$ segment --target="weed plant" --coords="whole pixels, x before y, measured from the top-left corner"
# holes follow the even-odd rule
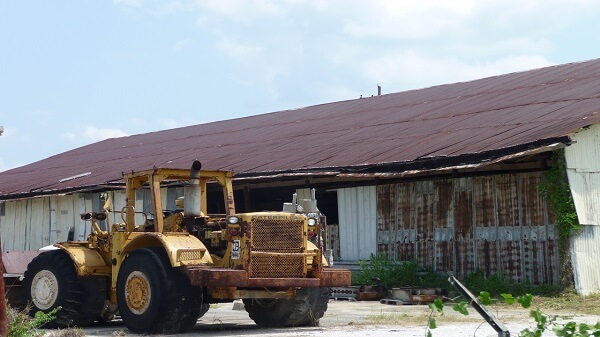
[[[380,280],[381,284],[385,286],[389,289],[395,287],[447,287],[446,277],[432,271],[420,271],[416,261],[405,261],[399,262],[391,260],[384,254],[375,255],[371,254],[369,261],[360,261],[360,269],[353,279],[353,284],[358,285],[369,284],[377,284],[376,278]]]

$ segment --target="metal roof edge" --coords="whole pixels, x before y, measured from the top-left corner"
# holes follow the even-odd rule
[[[460,167],[470,165],[478,165],[482,163],[491,163],[496,162],[501,158],[538,149],[546,149],[554,144],[562,144],[565,146],[571,143],[570,137],[566,136],[562,136],[538,140],[514,146],[475,153],[471,153],[454,156],[421,157],[411,161],[368,164],[343,166],[337,167],[318,167],[265,172],[251,172],[234,174],[234,177],[239,179],[260,177],[265,178],[294,174],[301,174],[319,173],[335,171],[342,173],[367,173],[386,172],[425,171],[443,169],[447,167]]]
[[[477,168],[520,157],[553,150],[569,145],[572,140],[567,136],[562,136],[534,141],[511,147],[455,156],[423,157],[412,161],[357,165],[338,167],[327,167],[295,169],[279,171],[243,173],[234,174],[233,181],[247,181],[270,180],[285,177],[298,177],[316,175],[347,177],[402,177],[430,171],[431,172],[459,169]],[[81,186],[51,190],[40,190],[22,193],[0,195],[0,201],[12,201],[39,197],[74,193],[91,192],[96,190],[119,189],[123,188],[125,184],[114,182],[101,184]]]

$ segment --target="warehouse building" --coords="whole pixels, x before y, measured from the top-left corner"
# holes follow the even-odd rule
[[[304,196],[312,188],[316,189],[319,208],[328,216],[330,246],[338,263],[352,263],[380,252],[401,261],[415,259],[422,268],[450,273],[461,278],[479,269],[488,275],[501,272],[516,280],[558,285],[561,271],[554,218],[538,189],[544,172],[553,165],[552,152],[565,148],[569,178],[582,230],[572,237],[571,250],[577,289],[582,293],[600,291],[600,242],[598,194],[600,165],[600,60],[592,60],[446,85],[320,105],[119,138],[113,138],[65,152],[25,166],[0,173],[0,232],[3,250],[32,250],[66,238],[69,227],[75,229],[75,239],[85,239],[90,230],[78,215],[85,211],[99,211],[110,193],[115,211],[125,206],[122,173],[155,167],[189,167],[193,159],[201,160],[205,169],[233,170],[238,211],[281,210],[282,202],[289,202],[294,191]],[[182,187],[169,185],[162,204],[173,209]],[[136,210],[149,211],[149,196],[143,191],[138,194]],[[219,213],[220,203],[209,204],[211,210]],[[117,211],[113,220],[121,218]]]

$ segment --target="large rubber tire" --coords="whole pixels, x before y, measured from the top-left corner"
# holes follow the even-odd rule
[[[72,260],[66,252],[58,250],[41,253],[30,262],[24,275],[23,287],[24,299],[30,306],[30,316],[39,311],[47,313],[58,307],[61,307],[53,321],[44,327],[60,327],[58,328],[89,325],[98,319],[107,299],[107,280],[102,277],[88,277],[78,278]]]
[[[289,327],[316,326],[319,324],[319,320],[324,314],[327,308],[329,297],[329,288],[301,288],[296,291],[296,297],[292,299],[243,299],[244,305],[250,317],[257,324],[262,327]]]
[[[190,331],[196,324],[199,318],[203,316],[209,309],[210,305],[207,303],[203,303],[203,289],[198,287],[191,286],[189,278],[182,272],[178,270],[175,270],[175,287],[179,293],[178,297],[179,301],[178,303],[174,303],[176,315],[179,315],[179,333]]]
[[[171,267],[164,251],[152,248],[143,248],[132,252],[125,260],[121,266],[117,280],[117,299],[120,313],[123,320],[128,329],[135,333],[146,334],[170,334],[188,331],[194,327],[199,316],[205,313],[208,305],[202,303],[202,289],[191,286],[188,279],[182,272]]]

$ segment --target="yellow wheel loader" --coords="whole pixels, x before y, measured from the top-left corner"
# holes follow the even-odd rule
[[[190,170],[161,168],[124,174],[126,185],[126,204],[120,211],[121,223],[113,223],[107,231],[102,230],[97,221],[108,220],[109,206],[103,212],[82,214],[82,219],[91,221],[92,231],[87,241],[72,241],[55,244],[56,249],[41,254],[30,262],[24,276],[24,293],[33,314],[38,311],[48,312],[61,306],[53,323],[56,327],[83,326],[119,315],[129,330],[136,333],[176,333],[189,331],[209,308],[209,304],[242,299],[250,316],[258,325],[272,327],[315,326],[326,311],[330,287],[350,285],[350,271],[328,267],[319,241],[311,242],[308,232],[315,231],[315,220],[303,214],[287,212],[260,212],[236,214],[234,202],[231,171],[202,171],[200,162],[195,161]],[[184,208],[171,211],[163,210],[160,187],[168,184],[184,184]],[[207,183],[217,183],[222,189],[226,214],[210,216],[207,211]],[[135,210],[135,191],[146,188],[150,190],[153,210],[151,216]]]

